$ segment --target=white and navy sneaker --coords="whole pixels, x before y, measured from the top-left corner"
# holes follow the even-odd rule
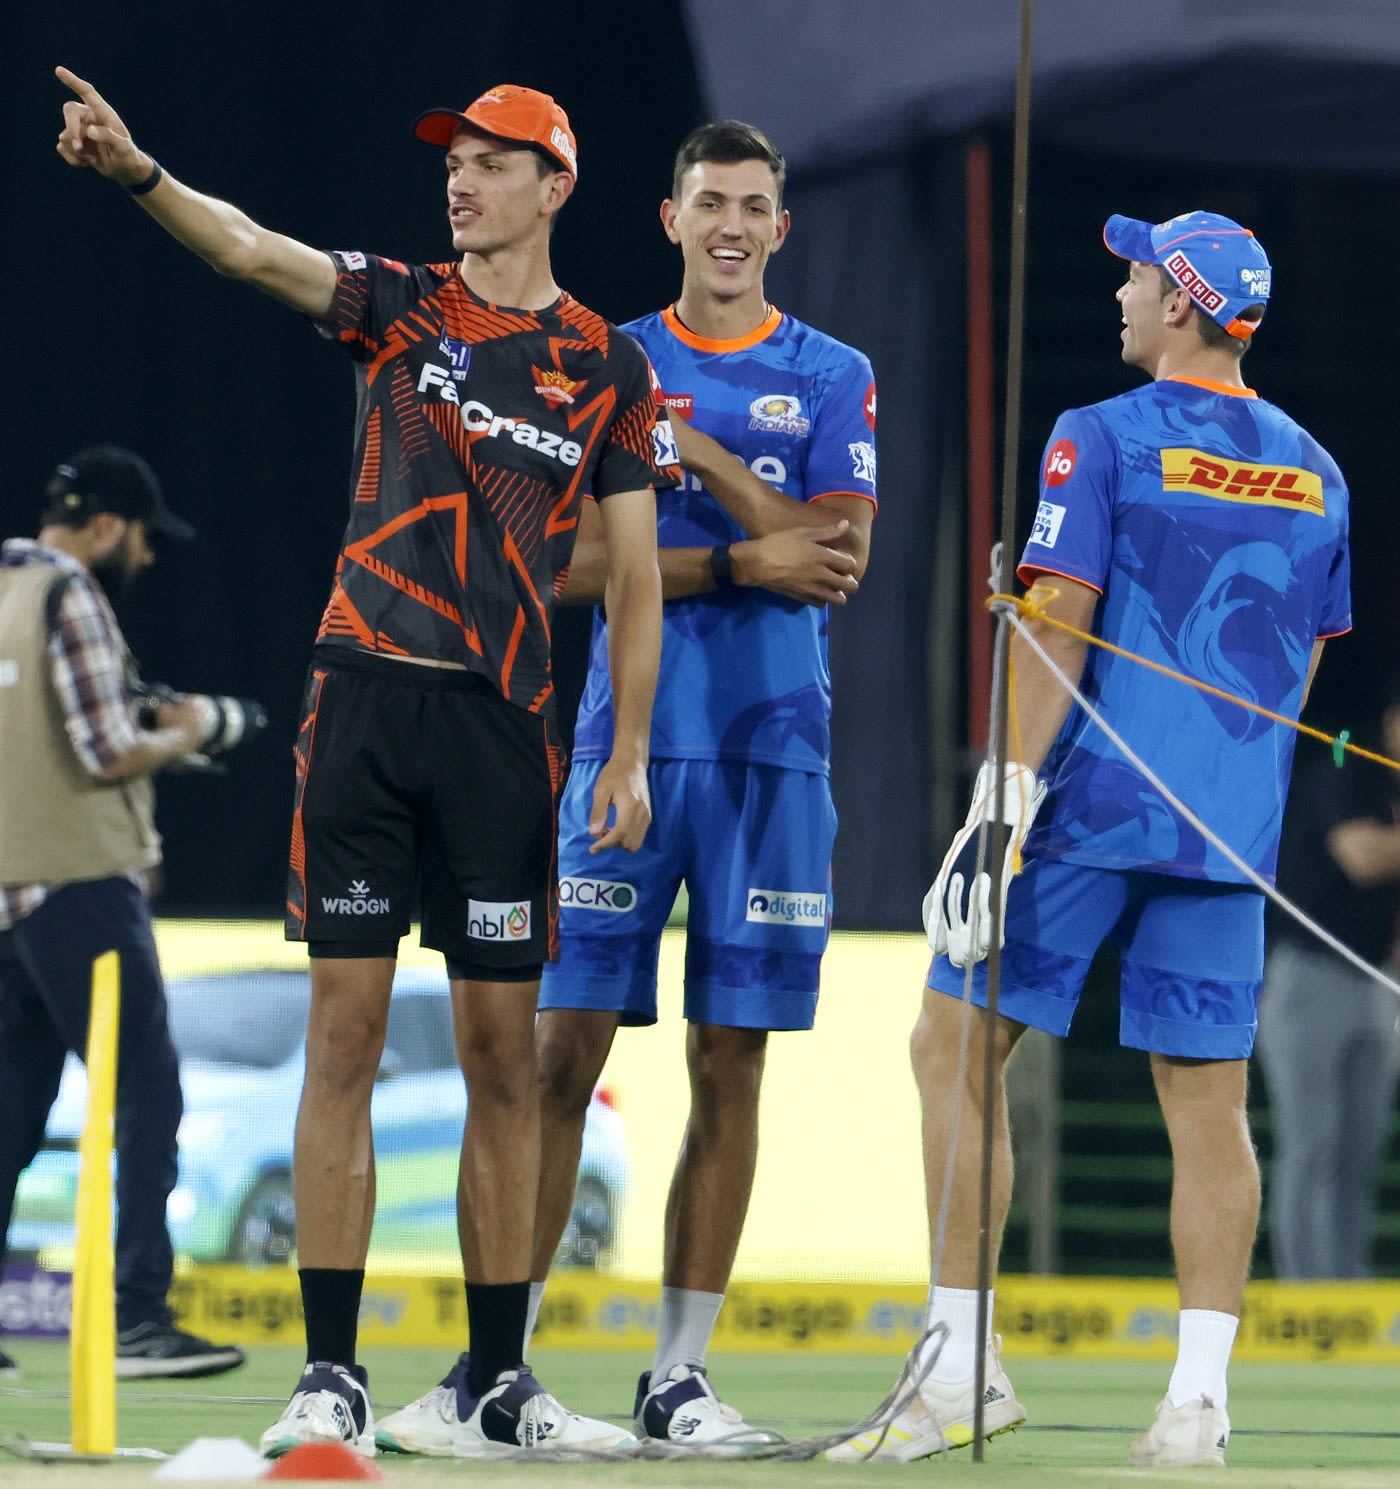
[[[749,1426],[736,1409],[720,1402],[703,1368],[683,1364],[672,1367],[665,1381],[653,1387],[650,1373],[644,1373],[639,1379],[634,1412],[634,1430],[642,1444],[660,1443],[680,1451],[703,1448],[712,1453],[728,1449],[738,1456],[775,1441],[773,1433]]]
[[[470,1402],[470,1415],[457,1420],[452,1429],[452,1455],[461,1458],[491,1458],[517,1455],[522,1450],[542,1451],[607,1452],[636,1445],[632,1434],[614,1424],[569,1412],[543,1388],[527,1365],[501,1372],[495,1385],[474,1402],[459,1399],[459,1412]]]
[[[377,1447],[382,1451],[445,1457],[453,1457],[453,1429],[462,1419],[461,1412],[464,1407],[468,1417],[477,1404],[470,1396],[467,1385],[469,1353],[463,1352],[443,1380],[426,1394],[380,1421],[376,1426],[375,1437]]]
[[[878,1423],[828,1450],[825,1457],[833,1461],[848,1462],[874,1460],[909,1462],[971,1444],[974,1439],[975,1376],[961,1382],[945,1383],[924,1378],[912,1399],[886,1424]],[[985,1440],[1024,1424],[1026,1415],[1000,1363],[1000,1338],[996,1336],[988,1353],[983,1409],[983,1436]],[[891,1405],[909,1394],[913,1373],[907,1361],[894,1392],[887,1399]]]
[[[365,1369],[356,1366],[353,1372],[340,1365],[318,1362],[306,1365],[297,1388],[279,1419],[261,1436],[259,1450],[266,1458],[277,1458],[306,1443],[343,1443],[360,1456],[375,1457],[375,1431]]]
[[[1209,1396],[1201,1395],[1174,1408],[1167,1396],[1160,1402],[1153,1422],[1147,1431],[1134,1442],[1128,1464],[1135,1467],[1224,1467],[1230,1428],[1227,1412]]]

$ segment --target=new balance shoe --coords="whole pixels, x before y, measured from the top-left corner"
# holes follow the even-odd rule
[[[259,1451],[267,1458],[278,1458],[301,1445],[311,1443],[343,1443],[360,1456],[375,1457],[375,1433],[366,1372],[358,1366],[351,1371],[340,1365],[319,1362],[306,1365],[297,1388],[280,1417],[260,1438]]]
[[[1128,1464],[1137,1467],[1224,1467],[1230,1428],[1226,1411],[1207,1396],[1203,1395],[1173,1408],[1167,1396],[1159,1403],[1154,1421],[1146,1432],[1133,1443]]]
[[[501,1373],[495,1385],[474,1402],[469,1416],[456,1422],[452,1430],[453,1455],[460,1458],[490,1458],[512,1456],[523,1449],[541,1451],[607,1452],[635,1445],[633,1434],[608,1422],[584,1417],[567,1410],[541,1386],[527,1365]]]
[[[0,1347],[0,1380],[15,1380],[19,1378],[21,1373],[18,1363],[4,1349]]]
[[[476,1404],[467,1388],[468,1354],[464,1352],[440,1383],[424,1395],[378,1422],[375,1433],[376,1445],[383,1451],[450,1457],[453,1453],[453,1429],[462,1419],[460,1412],[464,1407],[469,1417]]]
[[[245,1362],[244,1352],[235,1346],[219,1346],[163,1321],[148,1321],[117,1332],[115,1374],[120,1379],[161,1378],[194,1378],[214,1375],[236,1368]]]
[[[972,1444],[975,1401],[974,1377],[952,1384],[925,1378],[910,1401],[886,1424],[877,1422],[854,1437],[827,1450],[826,1457],[834,1461],[849,1462],[869,1459],[908,1462]],[[1015,1398],[1014,1390],[1001,1365],[999,1335],[989,1349],[983,1405],[983,1438],[987,1439],[1020,1426],[1026,1421],[1026,1411]],[[913,1374],[907,1362],[896,1389],[887,1400],[891,1409],[910,1393]]]
[[[702,1447],[712,1451],[731,1449],[737,1456],[775,1441],[772,1433],[749,1426],[736,1409],[720,1402],[704,1369],[681,1365],[674,1366],[663,1383],[653,1386],[650,1374],[645,1372],[639,1380],[634,1416],[634,1431],[642,1443],[663,1443],[682,1451]]]

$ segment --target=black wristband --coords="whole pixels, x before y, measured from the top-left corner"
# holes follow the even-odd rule
[[[711,574],[717,589],[727,589],[734,585],[731,547],[727,545],[711,547],[709,560]]]
[[[131,196],[142,196],[148,193],[158,185],[164,174],[161,165],[153,159],[153,166],[151,172],[142,182],[126,187]]]

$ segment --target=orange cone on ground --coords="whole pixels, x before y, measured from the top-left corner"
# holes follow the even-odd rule
[[[384,1471],[372,1461],[357,1454],[343,1443],[303,1443],[273,1462],[260,1477],[265,1480],[373,1480],[385,1478]]]

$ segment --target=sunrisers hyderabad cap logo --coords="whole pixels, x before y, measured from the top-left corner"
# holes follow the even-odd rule
[[[535,382],[535,392],[544,398],[552,409],[564,404],[575,404],[575,394],[584,389],[585,381],[571,379],[561,371],[554,369],[543,371],[532,365],[531,372]]]
[[[1054,444],[1047,454],[1043,476],[1044,484],[1048,487],[1057,487],[1066,483],[1073,474],[1077,460],[1077,451],[1073,441],[1066,439],[1061,439]]]

